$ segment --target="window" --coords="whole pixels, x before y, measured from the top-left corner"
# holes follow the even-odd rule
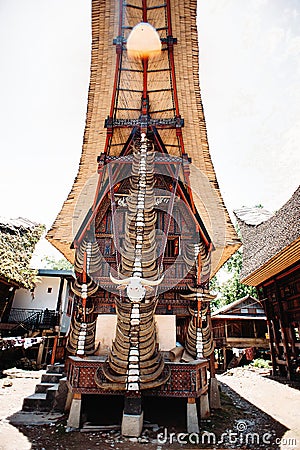
[[[248,308],[241,308],[241,313],[244,314],[248,314]]]
[[[176,239],[168,239],[166,245],[165,253],[165,257],[175,257],[179,255],[177,254],[180,254],[180,248],[179,238],[174,238]]]
[[[52,293],[52,289],[54,289],[52,287],[48,287],[47,292],[47,293],[51,294],[49,293]]]

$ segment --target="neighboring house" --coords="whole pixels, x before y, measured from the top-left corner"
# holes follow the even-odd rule
[[[26,331],[39,330],[46,330],[59,332],[64,334],[68,330],[72,308],[73,295],[70,291],[70,283],[74,276],[72,271],[66,270],[38,269],[38,280],[33,289],[20,289],[16,291],[8,319],[8,322],[18,324]]]
[[[36,279],[37,271],[30,268],[30,261],[36,244],[40,238],[44,229],[42,225],[35,223],[23,218],[12,219],[8,219],[1,217],[0,220],[0,334],[4,333],[13,326],[6,324],[16,289],[22,288],[31,289],[34,285]]]
[[[249,295],[247,295],[213,312],[211,317],[216,351],[217,352],[219,369],[226,370],[230,364],[238,364],[244,353],[250,360],[250,355],[254,356],[257,349],[266,349],[270,346],[267,337],[267,328],[266,317],[260,301]],[[251,351],[246,351],[246,349],[251,349]]]
[[[243,255],[242,282],[248,285],[255,286],[260,290],[262,303],[267,319],[273,370],[273,375],[279,374],[291,379],[299,377],[300,363],[300,339],[299,335],[300,319],[300,186],[288,202],[270,218],[259,217],[260,209],[245,210],[244,208],[235,212],[242,235],[243,243]]]

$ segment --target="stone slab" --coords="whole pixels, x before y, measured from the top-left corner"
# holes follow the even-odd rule
[[[122,424],[121,431],[123,436],[132,437],[139,437],[141,434],[143,426],[143,411],[142,413],[138,415],[134,415],[128,414],[123,413]]]
[[[199,426],[197,410],[197,404],[195,403],[187,403],[187,432],[190,433],[199,433]]]

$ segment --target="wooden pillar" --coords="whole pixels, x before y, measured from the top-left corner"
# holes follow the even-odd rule
[[[53,350],[52,348],[51,362],[52,366],[55,362],[56,356],[57,345],[58,343],[58,336],[56,336],[54,337]]]
[[[284,352],[284,357],[286,362],[287,376],[288,379],[291,379],[292,373],[291,362],[291,358],[287,333],[286,325],[285,314],[283,310],[280,294],[277,282],[278,281],[274,280],[275,289],[277,305],[278,305],[279,317],[280,328],[283,346]]]
[[[295,335],[294,324],[292,323],[289,324],[289,329],[288,329],[290,337],[291,347],[291,353],[293,357],[297,357],[297,351],[295,343],[296,345],[296,337]]]
[[[271,314],[271,310],[269,302],[269,299],[264,291],[263,292],[265,295],[265,301],[262,302],[263,307],[267,318],[267,328],[269,336],[269,344],[271,357],[272,367],[272,375],[275,376],[276,374],[277,363],[276,360],[276,352],[278,349],[275,350],[274,345],[276,345],[276,341],[275,330],[272,328],[274,327],[273,320],[273,314]]]
[[[267,319],[267,326],[269,338],[269,344],[271,357],[272,367],[272,375],[274,376],[276,373],[276,355],[274,347],[274,343],[272,326],[269,319]]]
[[[275,321],[277,321],[278,320],[274,317],[271,322],[272,326],[272,328],[274,339],[275,348],[277,356],[280,357],[280,348],[279,344],[278,335],[275,325]]]
[[[227,363],[226,352],[226,348],[224,345],[222,349],[223,351],[223,363],[224,367],[223,368],[225,372],[227,368]]]
[[[253,325],[254,336],[257,340],[257,332],[256,323],[255,319],[252,321]]]
[[[205,392],[207,393],[201,395],[200,398],[200,415],[201,419],[207,419],[210,415],[210,410],[209,403],[208,392]]]
[[[210,408],[215,409],[220,409],[221,407],[220,397],[218,385],[218,382],[216,378],[215,363],[214,351],[210,356],[210,371],[209,392],[209,396]]]
[[[41,368],[42,364],[43,352],[44,352],[45,340],[43,339],[40,344],[39,347],[37,358],[36,364],[37,362],[37,367],[38,369]]]

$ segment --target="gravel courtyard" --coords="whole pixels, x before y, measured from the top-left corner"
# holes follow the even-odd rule
[[[118,429],[89,432],[67,432],[66,417],[62,415],[48,416],[44,413],[28,416],[26,424],[11,425],[10,420],[15,423],[22,406],[23,398],[33,393],[43,371],[26,371],[11,369],[7,371],[7,377],[0,380],[0,450],[22,450],[33,449],[42,450],[75,449],[128,450],[145,448],[150,450],[210,448],[223,449],[274,449],[291,450],[300,449],[300,418],[299,414],[300,396],[299,390],[270,379],[264,375],[250,369],[238,368],[218,377],[221,389],[222,410],[214,411],[209,420],[203,421],[199,436],[189,436],[179,435],[185,430],[178,425],[170,426],[173,417],[176,422],[176,411],[169,411],[168,416],[168,424],[147,424],[140,439],[123,439]]]

